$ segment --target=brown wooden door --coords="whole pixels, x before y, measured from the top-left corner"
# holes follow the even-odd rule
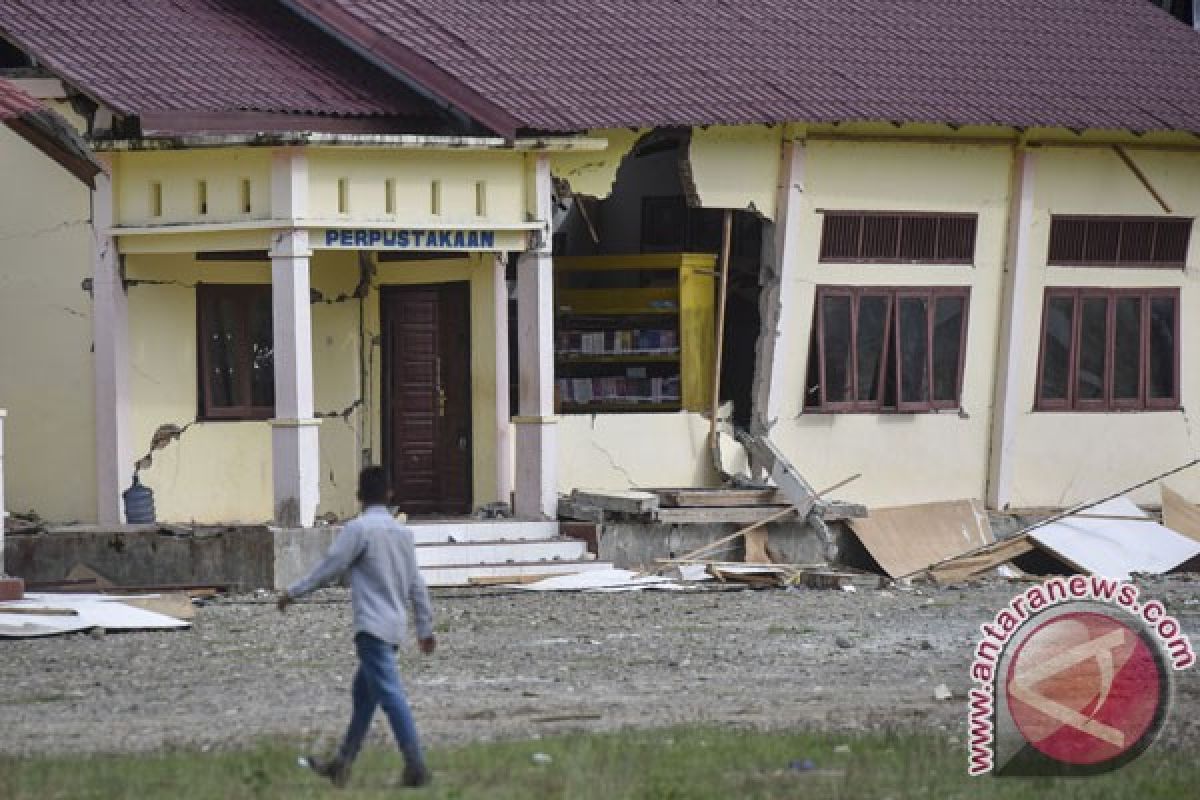
[[[469,513],[472,509],[471,484],[471,411],[469,285],[465,283],[384,288],[381,295],[383,336],[383,412],[384,460],[391,475],[394,505],[413,515]]]

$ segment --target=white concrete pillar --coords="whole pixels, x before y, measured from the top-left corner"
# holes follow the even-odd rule
[[[513,490],[513,441],[510,400],[509,306],[507,275],[507,255],[502,253],[495,256],[493,266],[494,323],[493,334],[495,355],[496,413],[495,417],[496,433],[496,492],[498,500],[511,503]]]
[[[519,257],[517,269],[518,340],[519,354],[519,415],[513,418],[516,435],[515,511],[518,516],[534,518],[557,516],[557,419],[553,413],[554,364],[553,337],[552,183],[548,157],[539,153],[536,157],[533,186],[536,218],[543,226],[532,248]]]
[[[273,234],[271,247],[275,417],[272,421],[272,460],[275,521],[283,527],[308,527],[313,525],[319,500],[319,461],[318,420],[313,417],[314,408],[309,235],[307,230],[289,229]],[[273,156],[272,185],[272,214],[277,218],[299,219],[307,215],[308,175],[306,154],[301,148],[277,150]]]
[[[1013,451],[1019,417],[1031,409],[1036,388],[1030,381],[1025,356],[1029,342],[1038,340],[1038,332],[1028,328],[1029,304],[1038,302],[1039,298],[1032,291],[1032,273],[1035,268],[1031,227],[1034,215],[1035,153],[1019,147],[1014,156],[1007,235],[1008,241],[1000,313],[1000,338],[997,355],[992,416],[987,496],[988,507],[1001,511],[1011,504],[1014,467]]]
[[[92,195],[92,310],[95,393],[95,440],[97,495],[97,521],[103,525],[120,525],[124,519],[121,493],[131,481],[134,469],[131,443],[129,383],[128,306],[120,259],[115,238],[111,234],[115,219],[111,164],[105,163],[110,172],[97,174]]]
[[[805,182],[806,146],[804,142],[785,139],[782,144],[780,176],[776,206],[774,252],[771,274],[764,276],[762,302],[763,331],[758,350],[753,391],[755,433],[765,434],[783,413],[788,374],[793,370],[805,368],[799,361],[807,357],[808,349],[801,345],[806,339],[806,331],[793,291],[800,266],[800,247],[799,232]]]
[[[0,409],[0,576],[4,576],[4,541],[5,521],[8,515],[6,508],[4,489],[4,427],[7,410]]]

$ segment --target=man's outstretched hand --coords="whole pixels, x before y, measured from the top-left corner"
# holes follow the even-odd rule
[[[435,651],[437,642],[435,636],[431,634],[430,636],[422,638],[419,640],[418,644],[420,652],[426,655],[432,655]]]
[[[280,612],[284,612],[288,606],[292,604],[294,600],[286,590],[280,593],[277,599],[277,608]]]

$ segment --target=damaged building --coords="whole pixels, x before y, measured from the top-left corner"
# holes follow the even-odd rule
[[[900,12],[891,4],[699,3],[684,17],[667,4],[642,4],[635,19],[590,2],[545,15],[540,4],[190,0],[186,5],[10,0],[0,10],[0,75],[73,123],[104,167],[90,189],[0,130],[0,408],[6,409],[7,508],[61,522],[123,523],[122,495],[134,478],[153,490],[159,519],[185,523],[262,523],[301,529],[354,514],[354,474],[367,462],[389,467],[397,507],[415,517],[448,517],[508,504],[519,519],[555,520],[560,496],[579,488],[706,487],[758,471],[735,434],[765,436],[816,486],[861,473],[854,498],[871,506],[977,498],[993,509],[1065,506],[1190,459],[1199,444],[1186,410],[1200,383],[1187,354],[1200,337],[1194,218],[1200,209],[1200,36],[1145,0],[999,2],[968,10],[947,0]],[[1198,502],[1200,478],[1190,473],[1177,486]]]

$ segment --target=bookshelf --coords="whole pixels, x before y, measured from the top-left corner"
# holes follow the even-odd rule
[[[714,356],[714,256],[706,254],[663,253],[613,256],[555,257],[555,332],[556,404],[560,413],[593,413],[703,411],[708,407]]]

